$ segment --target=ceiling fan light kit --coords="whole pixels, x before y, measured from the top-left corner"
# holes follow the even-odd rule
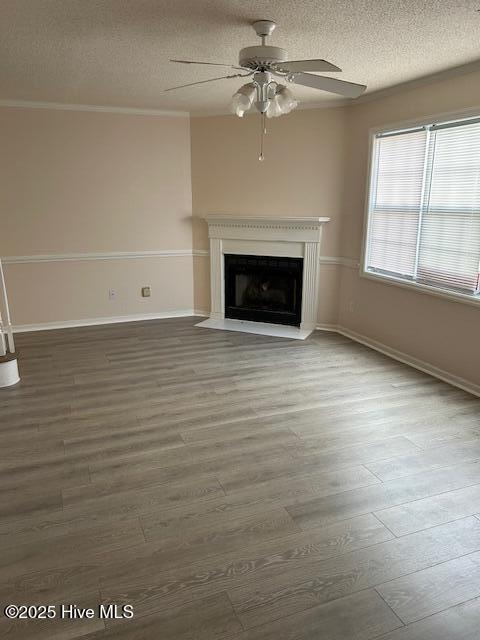
[[[236,93],[232,96],[231,109],[232,113],[242,118],[246,112],[250,110],[254,103],[257,109],[260,113],[265,114],[267,118],[276,117],[289,113],[298,106],[298,102],[291,91],[284,85],[274,82],[266,80],[264,84],[260,84],[255,81],[244,85],[238,89]]]
[[[233,96],[230,110],[240,118],[255,105],[256,110],[262,114],[261,130],[262,134],[260,160],[263,160],[263,137],[266,132],[265,118],[277,117],[288,113],[298,106],[298,102],[287,86],[278,80],[341,95],[348,98],[356,98],[366,90],[365,85],[342,81],[328,76],[319,76],[308,72],[341,72],[340,68],[323,59],[289,61],[287,51],[281,48],[264,44],[266,38],[272,34],[276,26],[275,22],[268,20],[258,20],[251,25],[261,40],[261,45],[243,48],[239,53],[239,66],[218,63],[177,60],[170,61],[185,64],[200,64],[229,67],[243,73],[232,74],[167,89],[167,91],[229,78],[242,77],[251,77],[251,81],[239,88]]]

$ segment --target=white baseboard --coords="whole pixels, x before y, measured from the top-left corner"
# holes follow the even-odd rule
[[[476,396],[480,397],[480,385],[477,385],[463,378],[450,373],[431,364],[404,353],[366,336],[357,333],[345,327],[338,325],[328,325],[322,324],[317,326],[318,330],[330,331],[338,333],[394,359],[461,389]]]
[[[335,324],[321,323],[323,324],[319,324],[316,326],[316,330],[335,332],[337,332],[338,327],[339,326]]]
[[[174,310],[161,312],[108,317],[88,318],[82,319],[40,323],[36,324],[14,325],[13,328],[14,333],[71,328],[78,327],[99,325],[140,321],[181,317],[202,316],[208,315],[206,313],[190,309],[184,310]]]

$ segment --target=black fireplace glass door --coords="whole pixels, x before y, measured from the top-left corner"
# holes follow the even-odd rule
[[[302,280],[303,272],[303,258],[297,258],[236,255],[225,254],[225,317],[230,318],[299,326],[301,319]]]

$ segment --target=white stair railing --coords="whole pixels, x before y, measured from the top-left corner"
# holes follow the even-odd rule
[[[0,356],[5,356],[6,354],[6,348],[5,335],[4,333],[2,319],[0,313]]]
[[[15,352],[15,347],[8,300],[5,279],[1,259],[0,261],[0,355],[4,355],[8,352],[13,353]]]

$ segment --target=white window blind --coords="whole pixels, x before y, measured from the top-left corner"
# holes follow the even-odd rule
[[[408,131],[380,134],[375,138],[370,192],[365,260],[365,271],[477,296],[480,290],[480,121],[462,121],[457,123],[433,124]]]

